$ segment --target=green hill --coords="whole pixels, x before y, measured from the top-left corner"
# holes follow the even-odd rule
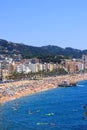
[[[54,56],[60,56],[58,55],[66,56],[74,58],[79,58],[81,57],[83,53],[87,54],[87,50],[82,50],[84,51],[68,47],[67,48],[63,48],[56,46],[51,45],[39,47],[31,46],[20,43],[16,43],[5,41],[7,40],[0,39],[0,54],[12,56],[16,54],[16,55],[21,54],[23,58],[39,57]]]

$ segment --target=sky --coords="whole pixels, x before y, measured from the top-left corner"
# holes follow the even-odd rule
[[[23,43],[29,45],[36,46],[55,45],[65,48],[66,47],[71,47],[83,50],[83,49],[87,49],[87,0],[0,0],[0,39],[4,39],[10,41],[18,43]]]

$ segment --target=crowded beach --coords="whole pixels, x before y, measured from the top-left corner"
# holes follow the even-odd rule
[[[20,97],[24,96],[38,92],[44,91],[49,89],[58,87],[58,84],[63,81],[66,81],[70,83],[75,83],[81,80],[83,80],[87,79],[87,73],[83,74],[79,74],[71,75],[65,75],[52,77],[48,77],[37,80],[27,80],[15,81],[4,83],[0,83],[0,104],[1,104],[8,101],[16,99]]]

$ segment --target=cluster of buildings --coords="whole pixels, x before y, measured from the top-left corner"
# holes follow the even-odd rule
[[[40,60],[36,58],[28,59],[19,59],[5,58],[2,60],[1,58],[0,63],[0,78],[3,80],[7,79],[9,75],[13,74],[14,72],[27,74],[33,72],[31,73],[35,73],[45,71],[52,71],[56,69],[62,68],[69,73],[73,73],[77,72],[82,71],[87,68],[87,55],[83,55],[82,57],[83,58],[78,60],[74,59],[66,59],[61,62],[61,64],[55,63],[57,64],[51,63],[41,63],[41,61]]]
[[[78,61],[74,59],[75,60],[66,60],[65,65],[65,70],[70,73],[73,73],[81,71],[84,69],[84,66],[82,62],[80,61]]]

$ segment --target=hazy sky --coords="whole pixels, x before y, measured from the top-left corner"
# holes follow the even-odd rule
[[[87,49],[87,0],[0,0],[0,38],[2,39],[6,39],[6,40],[15,42],[24,43],[30,45],[37,46],[52,45],[56,45],[62,47],[72,47],[80,49]]]

